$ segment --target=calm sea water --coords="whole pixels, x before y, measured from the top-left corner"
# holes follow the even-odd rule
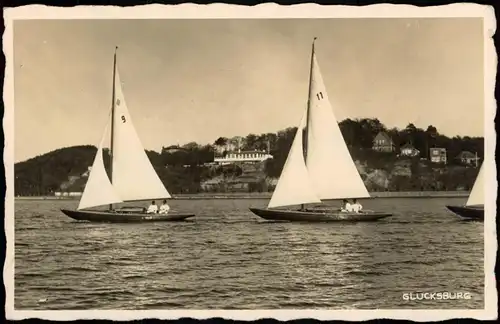
[[[364,208],[390,210],[396,214],[392,217],[375,223],[335,224],[267,223],[251,213],[248,207],[265,207],[268,200],[171,200],[171,207],[176,210],[196,213],[198,218],[182,223],[120,224],[95,224],[74,222],[60,212],[59,208],[75,208],[78,201],[15,201],[15,309],[199,309],[312,308],[363,309],[386,308],[484,308],[483,223],[462,221],[445,209],[445,204],[461,204],[465,199],[407,199],[391,198],[364,202]],[[404,301],[403,294],[418,292],[469,292],[472,298],[467,300],[434,300]]]

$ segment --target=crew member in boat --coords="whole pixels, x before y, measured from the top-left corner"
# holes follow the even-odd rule
[[[162,214],[167,214],[169,212],[170,208],[171,207],[167,204],[167,200],[165,200],[167,199],[163,200],[163,204],[160,206],[159,213]]]
[[[155,202],[156,201],[152,201],[151,205],[148,208],[146,212],[147,213],[158,213],[158,207]]]
[[[353,199],[353,204],[351,205],[352,211],[356,213],[360,213],[363,207],[362,206],[357,200],[358,199]]]
[[[341,207],[341,212],[350,212],[352,211],[352,207],[350,203],[349,203],[347,199],[344,199]]]

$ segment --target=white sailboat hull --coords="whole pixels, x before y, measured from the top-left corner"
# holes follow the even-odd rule
[[[391,213],[381,212],[376,212],[367,210],[359,213],[342,212],[333,210],[323,209],[288,210],[282,209],[268,209],[250,208],[251,211],[258,216],[264,219],[272,221],[306,222],[361,222],[376,221],[393,215]]]

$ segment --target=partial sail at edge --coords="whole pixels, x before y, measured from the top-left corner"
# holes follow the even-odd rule
[[[116,68],[115,93],[115,109],[113,157],[113,165],[112,180],[113,186],[123,201],[128,201],[154,199],[171,198],[171,196],[166,189],[152,165],[137,134],[133,124],[126,104],[121,85],[120,76]]]
[[[279,179],[267,208],[312,203],[320,203],[321,201],[316,195],[309,177],[308,171],[305,164],[303,149],[303,131],[306,123],[307,113],[307,109],[303,116],[300,124],[298,128],[288,156]]]
[[[472,189],[467,202],[465,206],[478,205],[484,205],[484,170],[483,172],[484,166],[484,162],[483,164],[480,168],[479,172]]]
[[[78,210],[91,207],[123,202],[118,195],[112,185],[106,172],[103,159],[103,148],[106,137],[109,124],[106,127],[97,151],[85,188],[78,206]]]
[[[316,194],[322,199],[366,198],[370,196],[351,156],[339,127],[328,97],[324,83],[315,54],[313,52],[313,60],[311,76],[311,85],[308,128],[307,158],[306,163]]]

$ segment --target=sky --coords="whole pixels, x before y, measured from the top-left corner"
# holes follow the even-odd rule
[[[311,42],[316,36],[316,54],[332,106],[339,121],[348,118],[377,118],[387,126],[403,128],[410,122],[424,129],[429,125],[435,125],[440,133],[450,136],[483,136],[484,87],[483,64],[483,26],[481,18],[360,18],[338,19],[290,19],[124,20],[27,20],[14,22],[15,162],[21,161],[63,147],[78,145],[97,145],[102,135],[111,105],[113,49],[118,46],[118,66],[127,105],[144,148],[159,151],[162,146],[192,142],[203,144],[212,143],[219,137],[243,136],[277,131],[298,125],[307,100]]]

